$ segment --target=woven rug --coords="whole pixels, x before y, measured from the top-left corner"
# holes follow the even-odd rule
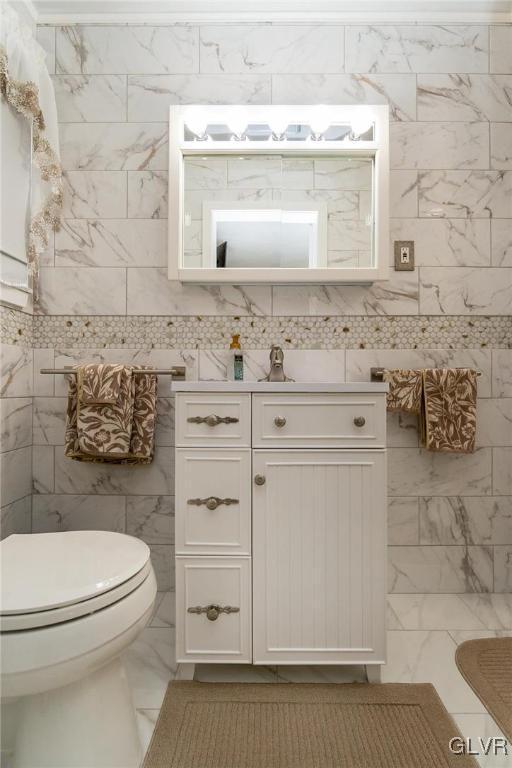
[[[487,709],[508,739],[512,741],[512,638],[487,638],[467,641],[459,646],[456,653],[456,662],[460,672]]]
[[[429,684],[215,684],[192,682],[174,682],[169,685],[143,768],[477,768],[473,758],[467,755],[457,755],[450,752],[449,741],[459,733],[433,687]]]

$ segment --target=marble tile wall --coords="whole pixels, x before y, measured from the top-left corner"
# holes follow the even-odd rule
[[[33,352],[31,344],[31,334],[28,330],[32,322],[32,317],[19,311],[2,311],[0,346],[0,539],[14,533],[26,533],[31,531],[32,495],[32,432]]]
[[[393,593],[509,592],[512,582],[512,166],[511,154],[512,26],[462,25],[447,26],[221,25],[40,27],[56,89],[65,174],[65,222],[41,268],[41,298],[34,321],[34,477],[33,530],[58,530],[94,526],[131,532],[150,544],[161,590],[172,586],[173,444],[173,405],[166,379],[161,381],[157,456],[151,468],[85,467],[62,458],[64,381],[36,375],[41,365],[70,364],[84,358],[151,362],[162,367],[185,361],[189,378],[225,378],[228,333],[240,331],[246,343],[246,375],[256,380],[265,368],[268,347],[274,340],[286,347],[286,364],[292,377],[336,381],[366,379],[371,365],[403,366],[471,365],[480,369],[478,449],[470,456],[429,455],[420,449],[414,419],[389,416],[389,587]],[[170,103],[388,103],[391,122],[391,237],[416,240],[416,271],[392,274],[389,283],[362,287],[182,286],[166,281],[167,113]],[[27,438],[22,425],[8,438],[13,443]]]

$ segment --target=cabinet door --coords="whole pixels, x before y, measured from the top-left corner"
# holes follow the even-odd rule
[[[360,663],[385,661],[386,557],[385,451],[292,451],[253,451],[253,475],[264,477],[264,484],[253,483],[253,651],[255,663]]]

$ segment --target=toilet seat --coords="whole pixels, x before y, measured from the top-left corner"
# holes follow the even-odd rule
[[[151,572],[150,551],[144,542],[123,534],[100,531],[82,531],[76,532],[18,535],[10,536],[2,542],[2,587],[0,607],[0,632],[16,632],[46,627],[80,618],[101,610],[125,598],[142,584]]]

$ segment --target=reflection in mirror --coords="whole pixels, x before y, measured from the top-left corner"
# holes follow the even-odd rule
[[[183,253],[183,267],[193,268],[338,268],[369,267],[373,265],[373,158],[364,156],[250,155],[212,155],[188,156],[184,158]]]

